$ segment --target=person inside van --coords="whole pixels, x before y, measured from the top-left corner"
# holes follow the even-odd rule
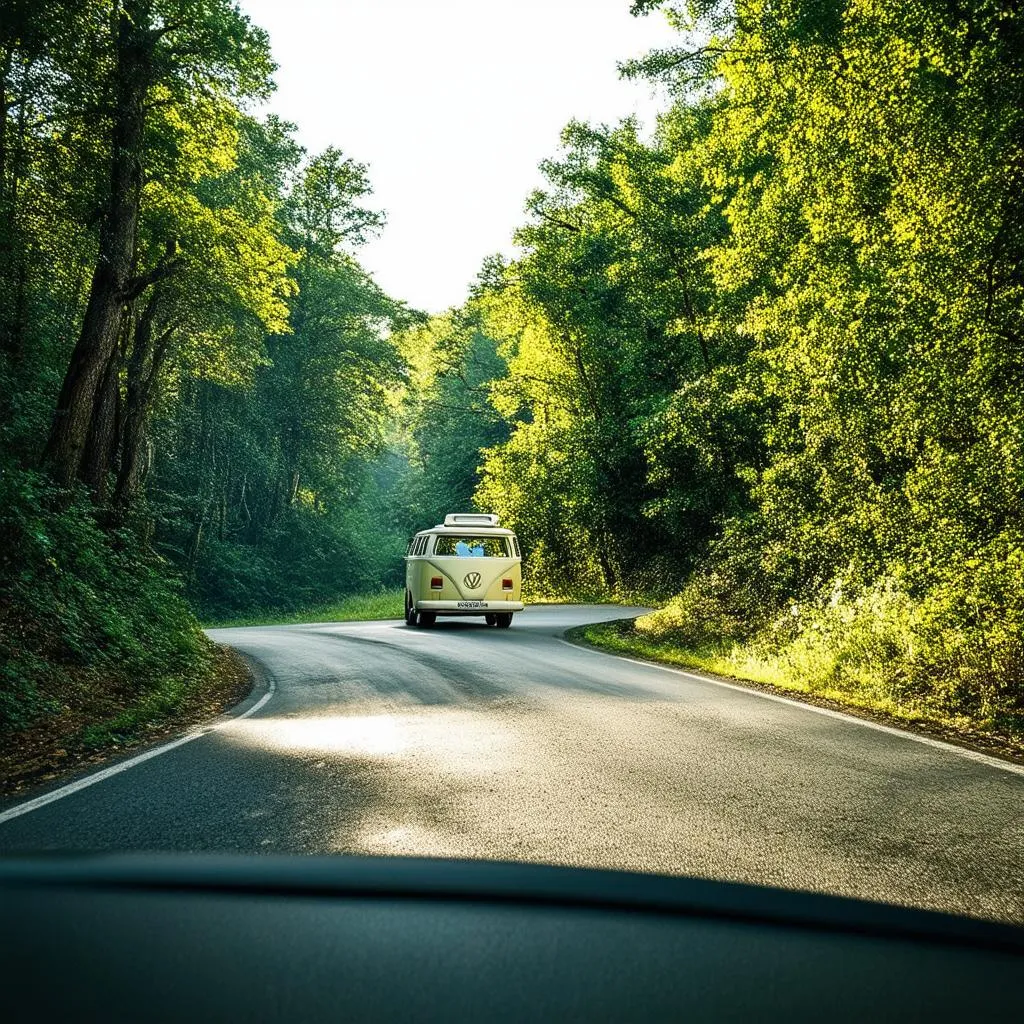
[[[463,539],[459,539],[455,545],[455,554],[460,557],[467,557],[471,555],[471,550],[468,544]]]

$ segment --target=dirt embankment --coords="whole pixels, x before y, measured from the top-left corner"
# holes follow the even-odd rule
[[[127,752],[180,733],[214,719],[248,696],[254,681],[243,659],[232,649],[217,645],[213,653],[213,664],[207,678],[187,684],[168,698],[154,703],[152,694],[129,694],[87,686],[64,701],[62,710],[26,728],[0,736],[0,797],[14,796],[37,784],[51,782],[89,767],[119,758]]]

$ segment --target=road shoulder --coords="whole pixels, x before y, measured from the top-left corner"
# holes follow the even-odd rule
[[[708,671],[696,658],[688,657],[687,652],[676,647],[668,648],[648,640],[640,641],[629,627],[634,620],[626,618],[573,627],[564,634],[565,641],[582,648],[674,670],[682,670],[695,677],[746,689],[835,712],[906,733],[931,739],[1019,766],[1024,766],[1024,745],[1009,738],[977,730],[955,729],[927,719],[903,717],[810,692]]]
[[[213,650],[211,669],[206,678],[184,682],[179,691],[158,701],[149,692],[121,701],[106,699],[94,705],[85,704],[45,720],[29,728],[7,735],[0,755],[0,798],[5,806],[22,798],[62,786],[75,778],[127,758],[205,724],[213,722],[226,713],[244,707],[253,694],[255,679],[252,665],[231,648],[216,643]]]

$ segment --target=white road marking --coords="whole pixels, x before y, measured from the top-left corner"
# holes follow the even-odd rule
[[[853,715],[754,688],[732,683],[707,675],[691,672],[674,667],[580,645],[555,636],[558,642],[577,650],[600,656],[611,657],[650,669],[670,672],[698,682],[708,683],[743,693],[782,703],[808,711],[862,726],[927,745],[1017,775],[1024,776],[1024,766],[996,758],[934,738],[889,726]]]
[[[87,776],[33,799],[0,812],[0,824],[40,808],[91,786],[217,730],[232,723],[248,718],[258,712],[270,699],[277,690],[273,678],[267,675],[268,690],[259,701],[245,712],[212,725],[201,728],[172,741]]]
[[[868,728],[929,746],[1023,777],[1024,767],[917,733],[902,730],[853,715],[841,712],[697,673],[579,645],[554,636],[556,641],[577,651],[613,658],[649,669],[672,673],[697,682],[706,683],[780,703]],[[267,676],[268,690],[253,706],[243,713],[187,734],[175,740],[118,763],[0,813],[0,824],[64,798],[235,722],[248,718],[260,711],[277,691],[272,677]]]

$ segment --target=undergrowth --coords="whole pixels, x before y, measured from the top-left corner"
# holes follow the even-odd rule
[[[272,611],[252,612],[245,615],[204,623],[209,628],[219,628],[263,625],[393,619],[404,617],[404,591],[400,588],[367,594],[350,595],[333,602],[315,605],[285,613]]]
[[[208,677],[212,671],[212,645],[207,641],[166,564],[144,548],[130,530],[105,531],[99,526],[93,506],[82,491],[66,492],[54,486],[45,476],[0,463],[0,732],[18,731],[88,701],[121,706],[148,699],[158,703],[186,683]]]
[[[723,598],[694,582],[664,608],[633,620],[587,626],[576,632],[581,638],[603,648],[820,697],[908,721],[931,722],[952,730],[985,732],[1018,743],[1024,741],[1024,707],[1021,702],[1022,638],[1012,619],[989,621],[975,611],[973,619],[963,614],[962,594],[938,590],[916,600],[890,582],[848,598],[836,593],[823,603],[791,606],[773,619],[750,626]]]

